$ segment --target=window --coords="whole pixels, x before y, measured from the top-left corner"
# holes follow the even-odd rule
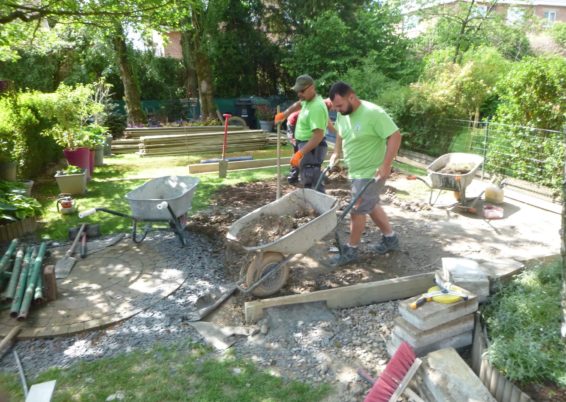
[[[510,7],[507,12],[507,22],[510,24],[520,23],[524,20],[525,14],[525,10],[524,8],[516,7]]]
[[[544,13],[544,17],[543,17],[546,22],[550,24],[553,24],[556,20],[557,13],[556,10],[545,10]]]

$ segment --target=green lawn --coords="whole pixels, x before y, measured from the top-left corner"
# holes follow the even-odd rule
[[[219,356],[203,346],[188,341],[170,345],[156,345],[150,350],[130,352],[115,357],[99,359],[95,361],[76,364],[67,369],[50,369],[33,379],[28,379],[29,385],[52,380],[57,380],[53,402],[74,401],[104,401],[119,391],[123,392],[124,401],[177,401],[226,402],[233,401],[284,402],[321,401],[330,391],[330,386],[324,385],[315,387],[295,381],[287,381],[281,378],[256,369],[252,363],[234,358],[231,354]],[[2,393],[6,393],[15,401],[24,399],[20,384],[16,375],[1,374],[0,379],[0,400],[4,400]]]
[[[88,194],[75,196],[80,211],[96,207],[103,207],[129,214],[130,209],[124,195],[152,178],[170,175],[188,175],[188,164],[198,163],[203,159],[216,158],[220,155],[172,156],[141,157],[131,154],[105,158],[105,165],[96,168],[92,180],[88,183]],[[34,194],[43,207],[41,237],[48,239],[66,239],[68,228],[78,226],[80,220],[77,214],[63,215],[58,212],[56,200],[59,192],[54,180],[35,185]],[[237,173],[229,172],[227,179],[220,179],[217,172],[197,175],[200,179],[193,201],[193,212],[208,206],[211,195],[221,186],[245,182],[274,178],[276,174],[275,168],[243,171]],[[131,220],[101,212],[81,220],[87,223],[99,223],[103,234],[118,232],[130,232]],[[272,158],[276,156],[275,146],[265,150],[233,153],[227,156],[251,155],[255,159]],[[288,156],[292,152],[290,146],[282,147],[282,156]],[[286,166],[281,173],[286,174]]]

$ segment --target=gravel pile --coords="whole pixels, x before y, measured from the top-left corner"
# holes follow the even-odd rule
[[[255,325],[260,331],[254,331],[254,335],[237,337],[232,348],[237,356],[253,360],[259,367],[288,378],[315,383],[333,383],[337,391],[329,400],[358,401],[370,387],[356,377],[355,369],[363,367],[374,376],[384,368],[388,360],[385,344],[397,313],[397,303],[392,302],[363,307],[332,311],[322,320],[303,321],[297,320],[278,327],[266,319]],[[188,247],[180,248],[178,240],[169,232],[152,232],[144,242],[152,242],[163,257],[163,264],[183,270],[187,278],[181,287],[171,295],[159,301],[138,315],[105,329],[91,331],[71,336],[18,341],[15,346],[30,382],[39,373],[51,367],[65,368],[79,361],[93,360],[134,350],[151,348],[156,342],[164,344],[192,339],[198,342],[205,342],[187,320],[194,308],[197,298],[219,285],[228,283],[224,276],[223,256],[220,247],[215,246],[206,236],[189,233]],[[223,324],[227,326],[243,325],[243,304],[239,297],[228,315],[231,321]],[[13,354],[7,352],[0,362],[0,371],[17,372]]]

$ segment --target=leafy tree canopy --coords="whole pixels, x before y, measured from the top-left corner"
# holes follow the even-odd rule
[[[503,123],[527,126],[555,130],[562,130],[566,119],[566,59],[559,57],[528,57],[512,66],[507,75],[498,84],[497,88],[502,101],[497,110],[496,120]]]

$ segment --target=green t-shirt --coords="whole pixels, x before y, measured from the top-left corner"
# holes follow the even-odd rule
[[[318,129],[325,131],[329,117],[327,108],[321,96],[317,95],[311,101],[301,101],[301,108],[295,129],[295,138],[300,141],[306,141],[310,140],[313,134],[313,130]]]
[[[354,179],[368,179],[374,177],[377,170],[384,160],[386,149],[387,138],[398,130],[397,126],[382,108],[372,103],[365,101],[361,101],[361,104],[356,111],[348,115],[344,115],[338,114],[335,126],[342,139],[344,159],[349,171],[349,178]]]

